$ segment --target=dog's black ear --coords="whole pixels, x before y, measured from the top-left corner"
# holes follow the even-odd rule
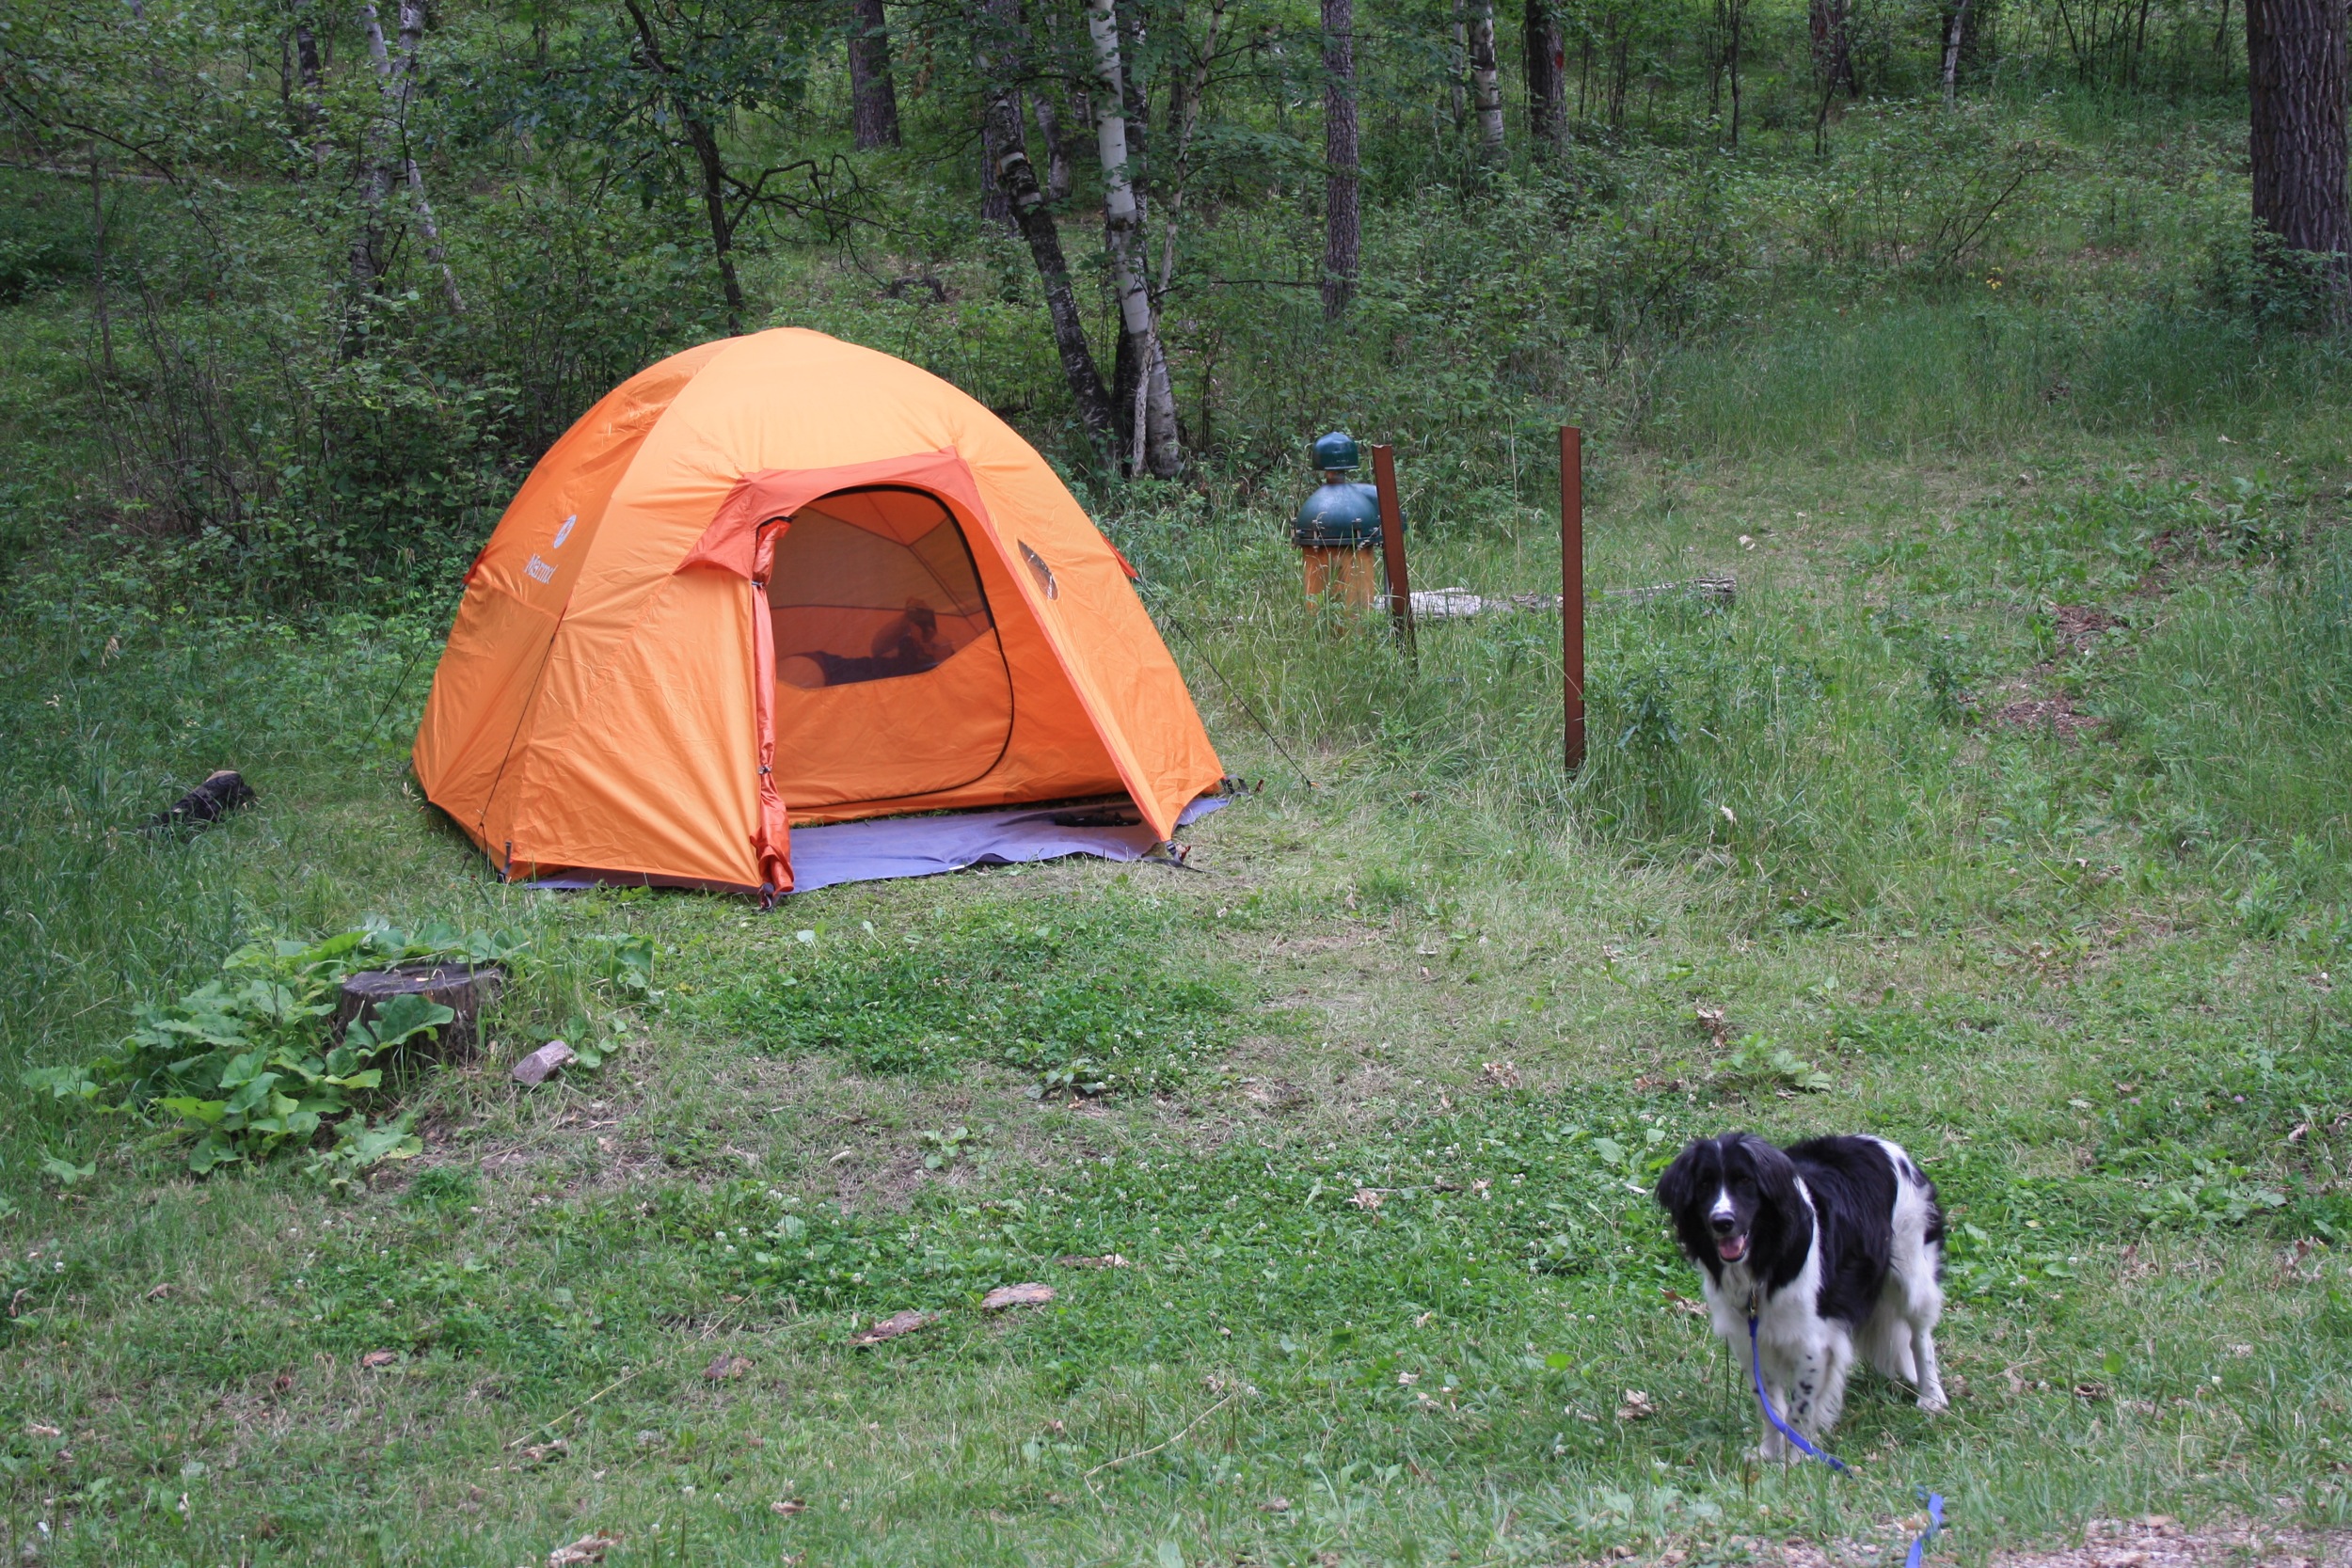
[[[1761,1200],[1785,1212],[1794,1208],[1798,1201],[1798,1174],[1794,1164],[1783,1150],[1760,1137],[1751,1134],[1741,1134],[1740,1144],[1754,1169]]]
[[[1695,1140],[1683,1149],[1660,1179],[1652,1196],[1669,1215],[1678,1215],[1692,1200],[1696,1190],[1701,1151],[1708,1140]]]

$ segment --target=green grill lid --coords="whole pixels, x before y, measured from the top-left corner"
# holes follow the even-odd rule
[[[1317,471],[1352,470],[1360,466],[1359,449],[1353,437],[1343,432],[1332,432],[1320,437],[1311,444],[1312,466]]]

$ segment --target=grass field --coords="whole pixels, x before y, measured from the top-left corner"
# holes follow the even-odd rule
[[[1265,784],[1195,830],[1197,874],[1080,862],[824,892],[766,913],[720,897],[506,892],[417,795],[405,760],[437,626],[351,617],[295,630],[27,589],[0,657],[0,1066],[1,1549],[40,1562],[523,1564],[602,1530],[613,1563],[1273,1563],[1741,1561],[1791,1536],[1899,1557],[1925,1484],[1950,1498],[1954,1561],[2128,1513],[2346,1525],[2352,1375],[2352,1026],[2337,988],[2352,957],[2352,578],[2340,417],[2322,397],[2272,397],[2258,429],[2209,408],[2169,428],[2022,430],[1959,443],[1928,421],[1892,453],[1828,439],[1742,448],[1731,382],[1700,380],[1714,457],[1624,443],[1596,471],[1596,588],[1737,572],[1737,605],[1602,598],[1593,613],[1594,760],[1573,786],[1558,776],[1557,619],[1529,612],[1423,628],[1417,671],[1373,627],[1308,614],[1270,514],[1194,496],[1113,516],[1233,770]],[[423,1151],[342,1190],[279,1164],[192,1178],[172,1137],[15,1088],[22,1069],[85,1059],[257,933],[321,934],[372,916],[504,930],[529,944],[483,1061],[398,1083]],[[1752,1413],[1645,1192],[1682,1139],[1736,1126],[1780,1137],[1867,1126],[1909,1145],[1953,1214],[1946,1417],[1864,1376],[1835,1441],[1854,1474],[1758,1468]],[[1535,481],[1522,508],[1418,544],[1417,580],[1507,591],[1558,581]],[[134,831],[176,784],[230,763],[258,784],[260,809],[190,840]],[[559,1031],[606,1046],[602,1070],[520,1092],[503,1064]],[[652,992],[622,987],[605,957],[621,934],[656,944]],[[1883,355],[1865,338],[1758,344],[1756,356]],[[1048,1282],[1052,1305],[983,1315],[982,1291]],[[855,1333],[911,1308],[935,1324],[865,1349]]]

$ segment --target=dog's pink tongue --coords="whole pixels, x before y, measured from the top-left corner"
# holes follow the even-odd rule
[[[1740,1237],[1719,1243],[1719,1256],[1725,1261],[1737,1261],[1743,1256],[1747,1248],[1748,1241],[1747,1237]]]

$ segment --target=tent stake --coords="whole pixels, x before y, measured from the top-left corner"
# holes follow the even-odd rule
[[[1562,426],[1560,483],[1562,543],[1562,594],[1565,768],[1571,776],[1581,768],[1586,756],[1583,522],[1581,434],[1580,427]]]

